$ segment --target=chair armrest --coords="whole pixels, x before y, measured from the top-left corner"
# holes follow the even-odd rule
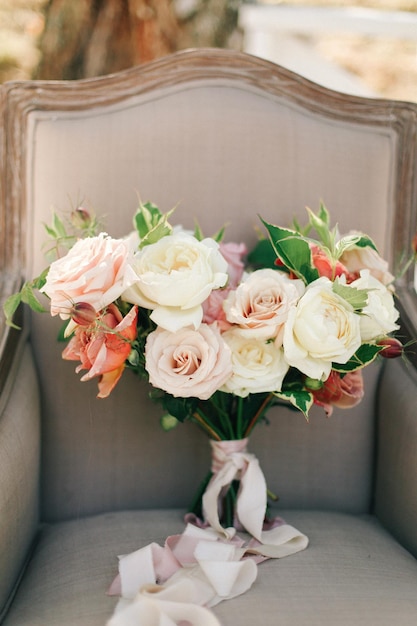
[[[1,356],[0,379],[0,557],[0,623],[12,597],[25,565],[38,528],[39,518],[40,431],[40,408],[38,384],[30,347],[20,331],[9,331]]]
[[[377,401],[378,422],[377,427],[377,456],[375,506],[375,513],[380,520],[404,546],[417,557],[417,493],[416,489],[417,479],[417,371],[413,365],[399,359],[386,362],[380,379]]]

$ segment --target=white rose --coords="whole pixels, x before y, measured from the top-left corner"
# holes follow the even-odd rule
[[[243,334],[256,336],[262,338],[269,338],[276,337],[287,318],[290,308],[295,305],[304,291],[304,283],[299,279],[291,280],[285,273],[271,269],[261,269],[247,275],[243,282],[234,290],[230,292],[223,305],[226,315],[226,319],[231,323],[239,326]]]
[[[214,392],[218,390],[229,377],[232,370],[230,350],[223,340],[220,332],[215,325],[201,324],[198,330],[184,328],[174,333],[158,328],[147,336],[145,352],[146,362],[145,367],[149,374],[149,381],[152,385],[165,391],[176,397],[194,397],[204,400],[209,399]]]
[[[373,276],[385,285],[389,285],[394,281],[394,277],[388,270],[388,262],[382,258],[376,250],[369,246],[361,247],[352,244],[352,247],[347,249],[343,254],[339,260],[351,272],[359,272],[363,269],[369,269],[372,276]],[[343,239],[349,239],[349,237]]]
[[[327,277],[321,277],[310,284],[296,306],[290,312],[284,328],[283,344],[285,356],[289,364],[308,376],[320,380],[326,380],[330,373],[332,366],[332,362],[342,364],[346,363],[361,345],[360,325],[360,316],[356,314],[350,304],[332,291],[332,283]]]
[[[362,311],[360,318],[360,326],[361,336],[363,341],[372,341],[380,337],[388,334],[400,328],[396,323],[400,312],[396,309],[393,295],[389,289],[377,279],[372,276],[370,270],[362,270],[360,273],[360,278],[352,282],[351,286],[360,289],[369,289],[367,304]]]
[[[283,380],[289,368],[284,356],[282,348],[276,347],[274,343],[255,337],[246,337],[234,328],[223,333],[223,338],[230,348],[232,355],[232,364],[233,372],[231,377],[224,384],[222,390],[229,393],[233,393],[241,397],[245,397],[250,393],[272,392],[281,390]]]
[[[80,302],[89,304],[97,311],[101,310],[116,300],[123,292],[129,284],[128,272],[126,273],[130,246],[128,241],[109,237],[106,233],[102,233],[97,236],[78,240],[65,256],[53,262],[50,267],[45,284],[41,290],[51,299],[51,315],[59,315],[64,319],[69,318],[72,305]]]
[[[136,281],[123,295],[123,300],[152,310],[151,319],[158,325],[173,332],[190,324],[196,329],[202,321],[202,304],[213,290],[224,286],[228,280],[227,263],[220,253],[218,244],[213,239],[206,239],[201,242],[184,231],[162,238],[154,244],[146,246],[133,256],[132,267],[136,276]]]

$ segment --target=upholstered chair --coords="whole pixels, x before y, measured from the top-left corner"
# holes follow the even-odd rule
[[[323,200],[342,233],[355,229],[369,233],[392,266],[411,245],[417,218],[417,104],[348,96],[325,89],[271,63],[244,54],[221,50],[187,51],[110,76],[75,82],[24,81],[5,84],[1,89],[0,287],[2,300],[44,269],[45,226],[55,211],[64,216],[79,205],[95,211],[111,235],[121,237],[130,231],[138,199],[153,201],[164,212],[176,205],[175,222],[192,228],[196,220],[208,236],[227,224],[226,240],[255,244],[260,215],[273,223],[289,226],[294,216],[305,222],[307,205],[315,211]],[[20,332],[1,323],[0,400],[0,614],[5,626],[105,626],[118,600],[105,594],[117,571],[117,557],[183,530],[185,511],[210,462],[208,439],[194,424],[181,424],[169,433],[160,429],[161,408],[150,400],[148,384],[127,371],[109,398],[98,400],[96,382],[80,382],[73,363],[61,359],[63,345],[56,340],[61,322],[47,314],[29,314],[25,308],[19,312]],[[263,562],[253,588],[241,597],[221,603],[213,610],[224,626],[360,626],[416,626],[417,617],[417,379],[415,365],[400,358],[371,365],[365,371],[365,399],[350,411],[336,409],[330,419],[316,406],[307,422],[301,413],[275,408],[254,432],[249,445],[260,461],[270,489],[279,495],[276,512],[310,538],[309,548],[291,557]],[[417,326],[417,303],[411,266],[396,287],[402,302],[403,337],[414,338]]]

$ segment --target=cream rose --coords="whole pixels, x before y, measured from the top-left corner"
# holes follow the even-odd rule
[[[126,273],[130,245],[124,240],[111,238],[106,233],[102,233],[97,236],[78,240],[65,256],[53,262],[50,266],[45,285],[41,289],[51,300],[50,307],[51,315],[59,315],[64,319],[69,318],[71,307],[76,303],[81,302],[89,304],[97,311],[101,310],[116,300],[122,294],[129,282],[129,272]]]
[[[372,341],[382,336],[384,336],[400,328],[396,322],[399,317],[399,311],[396,309],[393,295],[389,289],[377,279],[372,276],[370,270],[362,270],[360,273],[360,278],[352,282],[351,286],[360,289],[365,289],[369,290],[367,304],[362,311],[360,318],[360,328],[361,336],[363,341]]]
[[[292,307],[284,328],[283,342],[285,357],[289,364],[308,376],[320,380],[326,380],[330,373],[333,362],[342,364],[346,363],[361,345],[360,322],[360,316],[356,314],[350,304],[332,291],[332,283],[327,277],[321,277],[309,285],[296,307]]]
[[[205,400],[221,387],[231,375],[232,369],[230,349],[224,341],[216,325],[201,324],[197,331],[191,328],[184,328],[174,333],[160,328],[150,333],[147,339],[145,351],[146,363],[145,367],[149,375],[149,380],[152,385],[165,391],[176,397],[194,397]]]
[[[202,319],[202,304],[213,290],[224,286],[228,280],[227,263],[220,253],[218,244],[213,239],[206,239],[201,242],[184,231],[162,238],[154,244],[146,246],[134,255],[131,264],[136,277],[136,282],[123,293],[123,300],[152,310],[151,319],[160,326],[173,332],[186,326],[198,327]]]
[[[271,269],[261,269],[250,273],[242,283],[235,290],[230,292],[223,305],[227,321],[238,326],[243,334],[256,336],[264,339],[276,337],[287,318],[289,310],[297,303],[304,291],[304,285],[302,281],[297,279],[292,280],[285,273]]]
[[[340,259],[340,262],[345,265],[349,272],[359,272],[363,269],[369,269],[372,276],[373,276],[385,285],[389,285],[394,281],[394,277],[388,270],[388,262],[382,258],[376,250],[369,246],[361,247],[352,244],[352,247],[348,248],[343,254]],[[345,239],[349,239],[348,235]]]
[[[223,338],[230,348],[232,356],[232,364],[233,372],[231,377],[227,379],[222,388],[223,391],[244,397],[251,393],[257,393],[281,390],[283,380],[289,368],[288,364],[285,360],[282,348],[276,347],[274,343],[255,337],[245,337],[237,329],[233,328],[223,333]]]

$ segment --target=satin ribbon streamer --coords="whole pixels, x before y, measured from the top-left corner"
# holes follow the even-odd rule
[[[308,538],[278,517],[265,531],[264,522],[266,506],[266,483],[256,457],[246,451],[247,439],[228,442],[212,442],[213,450],[212,470],[214,474],[203,497],[203,507],[206,523],[202,525],[188,523],[182,534],[168,537],[163,547],[153,543],[132,553],[119,558],[119,573],[107,593],[120,596],[114,614],[106,626],[179,626],[185,623],[190,626],[220,626],[219,621],[209,609],[223,600],[234,598],[250,589],[257,576],[257,564],[268,558],[281,558],[305,549],[308,544]],[[251,536],[248,542],[238,536],[234,527],[226,529],[221,526],[218,513],[218,501],[222,491],[236,478],[241,484],[236,505],[238,521]]]

